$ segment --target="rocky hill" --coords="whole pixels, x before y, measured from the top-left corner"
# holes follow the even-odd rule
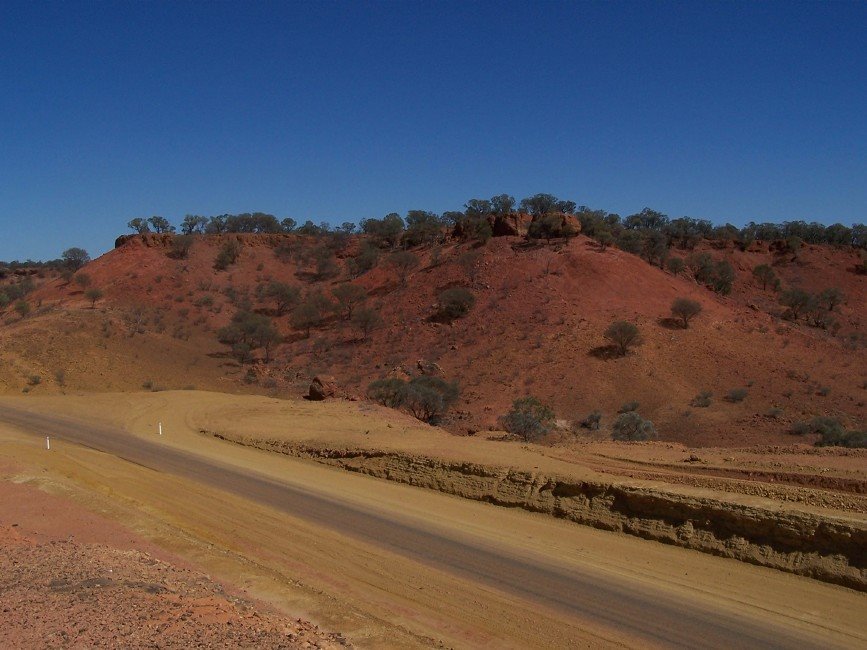
[[[690,250],[671,250],[689,264],[676,272],[585,236],[530,240],[515,235],[497,236],[483,244],[452,239],[421,244],[401,252],[373,246],[366,236],[327,237],[292,234],[234,234],[200,235],[142,234],[119,239],[117,248],[66,277],[47,272],[26,295],[27,310],[10,301],[0,317],[0,390],[7,392],[130,390],[193,387],[300,397],[315,376],[333,376],[339,394],[362,397],[374,379],[434,374],[458,383],[461,395],[443,425],[461,435],[495,427],[514,399],[531,394],[553,407],[562,429],[558,436],[605,437],[623,403],[637,402],[640,415],[653,421],[660,438],[695,445],[735,446],[792,442],[791,425],[818,415],[834,416],[849,426],[863,428],[867,414],[867,276],[859,273],[860,253],[850,247],[806,244],[794,253],[779,243],[755,241],[746,246],[703,239]],[[781,294],[794,287],[816,295],[829,288],[840,292],[819,320],[781,305]],[[613,321],[636,324],[642,341],[624,356],[617,355],[603,333]],[[729,295],[709,289],[699,266],[727,261],[733,271]],[[230,326],[236,314],[260,316],[259,325],[276,328],[277,337],[232,334]],[[677,297],[697,301],[703,310],[684,328],[669,310]],[[443,309],[443,290],[461,287],[472,297],[454,313]],[[754,275],[754,268],[765,263],[779,281],[778,291]],[[593,410],[603,415],[599,431],[577,426]],[[354,301],[347,282],[362,288]]]

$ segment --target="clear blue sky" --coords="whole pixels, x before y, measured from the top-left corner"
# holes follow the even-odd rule
[[[508,192],[519,198],[541,191],[625,215],[649,206],[675,217],[686,215],[739,224],[751,220],[865,221],[867,204],[867,3],[863,2],[506,2],[23,2],[4,0],[0,10],[0,259],[55,258],[68,246],[83,246],[94,255],[107,251],[132,217],[158,214],[177,222],[186,214],[262,211],[285,217],[341,222],[417,208],[441,211],[461,208],[466,199]]]

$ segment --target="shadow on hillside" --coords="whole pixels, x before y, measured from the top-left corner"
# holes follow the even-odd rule
[[[609,360],[619,358],[622,356],[617,346],[613,345],[605,345],[592,348],[588,353],[588,355],[603,360]]]
[[[660,318],[657,322],[661,327],[672,330],[680,330],[684,329],[683,325],[681,320],[669,317],[664,318]]]

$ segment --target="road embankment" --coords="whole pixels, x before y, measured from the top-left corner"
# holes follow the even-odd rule
[[[312,460],[354,472],[434,490],[474,500],[551,515],[596,528],[610,530],[801,575],[867,592],[867,526],[862,522],[780,508],[763,508],[710,497],[697,497],[623,483],[581,480],[519,469],[434,458],[389,450],[338,448],[201,430],[202,434],[244,446]]]

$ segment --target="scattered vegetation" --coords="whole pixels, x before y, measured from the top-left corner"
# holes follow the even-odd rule
[[[867,431],[846,430],[838,419],[825,416],[818,416],[809,421],[794,423],[791,432],[796,435],[818,434],[819,438],[815,444],[819,446],[837,446],[853,448],[867,448]]]

